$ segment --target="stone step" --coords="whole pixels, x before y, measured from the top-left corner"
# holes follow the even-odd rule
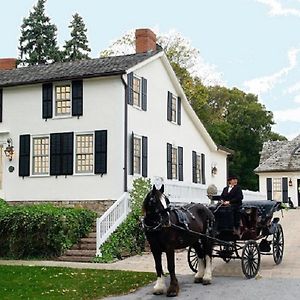
[[[90,232],[87,236],[87,238],[96,238],[96,232]]]
[[[79,243],[72,246],[71,250],[81,250],[79,249],[86,250],[96,250],[96,241],[93,243],[83,243],[79,242]]]
[[[58,257],[58,260],[61,261],[78,262],[93,262],[94,255],[93,257],[89,256],[64,256],[66,255]]]
[[[95,243],[96,242],[96,238],[91,237],[87,237],[85,238],[81,238],[80,242],[83,243]]]
[[[94,257],[96,254],[96,250],[84,250],[80,249],[82,250],[67,250],[64,254],[64,256],[84,256],[88,257],[86,256]]]

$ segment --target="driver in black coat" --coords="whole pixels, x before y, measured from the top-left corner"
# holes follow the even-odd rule
[[[233,214],[234,228],[235,233],[239,235],[240,229],[239,231],[240,225],[240,208],[242,204],[243,195],[241,187],[238,184],[238,178],[235,176],[229,176],[228,181],[228,185],[224,188],[222,193],[220,197],[223,204],[224,205],[230,205],[232,209]]]

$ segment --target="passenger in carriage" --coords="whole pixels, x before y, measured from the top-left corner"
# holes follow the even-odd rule
[[[223,204],[224,205],[230,205],[232,209],[234,226],[234,230],[235,234],[240,235],[240,221],[241,217],[240,212],[240,208],[242,204],[243,195],[241,187],[238,184],[238,178],[235,176],[229,176],[228,179],[228,185],[224,188],[220,197]]]

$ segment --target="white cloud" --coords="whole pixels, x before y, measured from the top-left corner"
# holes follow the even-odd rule
[[[265,76],[246,81],[245,80],[244,84],[248,90],[248,92],[260,95],[272,89],[277,83],[281,81],[283,77],[287,76],[290,71],[296,67],[297,63],[297,56],[300,51],[300,48],[293,48],[288,51],[288,55],[289,65],[276,72],[275,73],[268,76]]]
[[[295,103],[300,103],[300,94],[299,94],[295,96],[293,100]]]
[[[268,6],[269,6],[270,10],[269,9],[269,14],[273,16],[293,16],[300,17],[300,10],[298,9],[293,8],[283,7],[282,2],[277,0],[256,0],[256,2],[264,4]]]
[[[289,87],[288,88],[286,91],[287,93],[292,94],[296,92],[300,91],[300,82],[298,82],[293,85]]]
[[[300,123],[300,117],[299,119],[300,113],[300,107],[298,107],[298,108],[282,110],[278,110],[273,112],[274,116],[275,123],[282,122],[296,122]]]

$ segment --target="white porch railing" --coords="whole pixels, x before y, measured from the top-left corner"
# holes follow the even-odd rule
[[[184,203],[189,203],[191,202],[208,204],[209,203],[209,199],[207,196],[207,188],[205,187],[193,185],[189,185],[181,183],[171,183],[167,182],[165,183],[164,184],[164,191],[165,193],[169,198],[171,202]]]
[[[126,218],[130,210],[130,198],[128,193],[124,193],[100,218],[97,218],[96,227],[96,243],[97,247],[96,254],[97,256],[101,256],[100,246],[104,243],[111,234]]]

